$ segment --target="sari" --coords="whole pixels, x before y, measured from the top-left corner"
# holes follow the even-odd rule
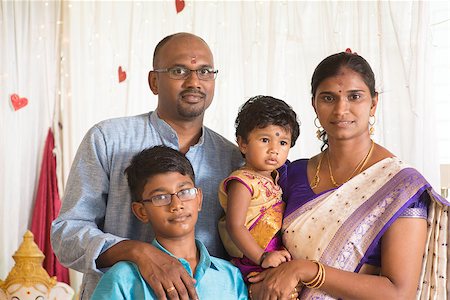
[[[314,259],[334,268],[357,273],[365,263],[369,262],[369,257],[390,225],[400,217],[415,217],[413,213],[406,213],[411,206],[422,198],[422,194],[426,193],[429,199],[427,218],[428,226],[426,247],[416,299],[447,299],[447,249],[448,227],[448,201],[437,194],[421,174],[395,157],[385,159],[373,165],[338,188],[323,192],[306,199],[301,198],[302,188],[289,186],[295,179],[295,162],[288,166],[285,191],[288,201],[283,226],[283,243],[294,258]],[[303,288],[298,298],[303,299],[334,299],[320,290]],[[306,176],[306,169],[302,175]]]

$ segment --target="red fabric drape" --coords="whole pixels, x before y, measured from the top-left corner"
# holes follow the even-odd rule
[[[51,129],[49,129],[45,144],[38,187],[32,219],[31,230],[34,235],[34,240],[46,257],[42,265],[51,276],[56,276],[58,281],[68,283],[69,285],[69,273],[67,268],[63,267],[57,259],[51,247],[50,238],[51,223],[57,216],[61,206],[61,202],[58,191],[56,169],[56,159],[53,154],[54,144],[54,137]]]

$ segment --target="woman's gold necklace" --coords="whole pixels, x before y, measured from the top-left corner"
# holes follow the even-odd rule
[[[343,182],[342,184],[338,184],[335,180],[333,175],[330,161],[329,156],[327,150],[327,158],[329,173],[330,179],[332,183],[335,187],[338,187],[344,183],[348,181],[356,175],[360,173],[363,169],[367,163],[373,151],[374,147],[374,142],[372,139],[372,143],[370,148],[366,156],[361,160],[348,178],[348,179]],[[318,173],[316,173],[316,176],[318,176]]]
[[[318,163],[314,177],[311,184],[310,182],[310,186],[312,190],[313,189],[317,187],[320,181],[319,173],[321,166],[324,155],[324,152],[322,152]]]

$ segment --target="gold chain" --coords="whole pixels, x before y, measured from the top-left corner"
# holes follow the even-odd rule
[[[316,170],[312,183],[310,185],[311,189],[313,189],[317,187],[320,181],[319,173],[321,166],[324,155],[324,152],[322,152]]]
[[[335,180],[333,175],[330,161],[329,156],[327,151],[327,158],[329,173],[330,179],[332,183],[335,187],[338,187],[344,183],[348,181],[356,175],[360,173],[363,169],[367,163],[371,155],[374,148],[374,141],[372,140],[371,146],[366,156],[361,160],[348,178],[348,179],[343,182],[342,184],[338,184]]]

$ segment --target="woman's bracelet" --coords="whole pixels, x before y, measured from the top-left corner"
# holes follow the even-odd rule
[[[304,281],[300,282],[305,286],[312,289],[318,289],[324,284],[325,280],[325,269],[323,265],[323,264],[318,261],[314,260],[311,261],[318,265],[318,271],[316,275],[312,280],[308,282],[302,282]]]
[[[262,264],[264,260],[269,253],[270,252],[263,252],[263,253],[260,258],[259,262],[259,266],[262,266]]]

